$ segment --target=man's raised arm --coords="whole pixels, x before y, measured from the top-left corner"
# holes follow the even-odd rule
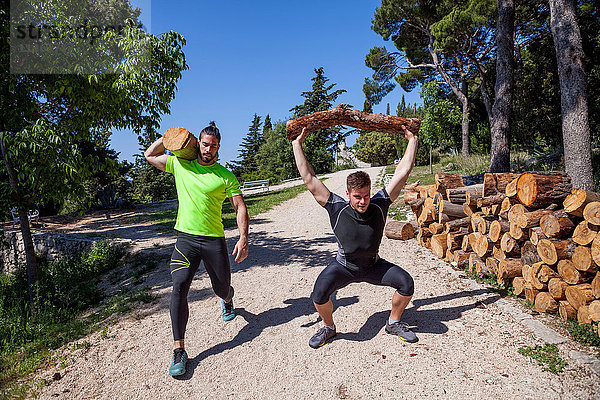
[[[162,142],[162,138],[159,138],[144,152],[144,156],[149,163],[162,171],[166,171],[166,166],[168,155],[164,154],[165,148]]]
[[[326,186],[317,177],[312,167],[306,157],[302,145],[309,132],[304,128],[299,136],[291,142],[292,144],[295,161],[300,174],[309,191],[310,191],[317,202],[322,206],[324,206],[329,198],[330,192]]]
[[[394,174],[392,178],[386,187],[386,190],[392,202],[396,200],[405,184],[414,164],[418,145],[418,139],[416,134],[404,127],[405,134],[408,142],[404,155],[396,167]]]

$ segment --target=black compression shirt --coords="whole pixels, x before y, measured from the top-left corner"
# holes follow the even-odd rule
[[[378,260],[378,251],[382,238],[387,214],[391,201],[386,191],[382,189],[371,198],[370,203],[365,213],[360,213],[351,207],[349,202],[332,192],[324,208],[328,211],[332,227],[339,247],[336,260],[350,270],[356,270],[368,268]]]

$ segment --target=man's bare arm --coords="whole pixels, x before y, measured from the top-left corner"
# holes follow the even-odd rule
[[[406,138],[409,140],[403,157],[396,167],[394,174],[392,178],[386,187],[386,191],[390,197],[391,201],[395,201],[398,197],[407,180],[409,175],[412,170],[415,161],[418,144],[418,139],[415,133],[412,132],[405,128]]]
[[[248,241],[249,219],[246,205],[242,196],[241,195],[237,195],[230,198],[230,201],[236,213],[236,220],[239,233],[239,239],[234,248],[232,255],[235,255],[235,261],[239,263],[243,261],[248,256]]]
[[[144,153],[144,156],[149,163],[157,168],[162,171],[166,171],[166,166],[168,155],[164,154],[165,148],[162,142],[162,138],[158,138]]]
[[[324,206],[329,198],[330,192],[320,179],[318,179],[312,167],[306,157],[302,145],[309,132],[304,128],[299,136],[295,139],[292,142],[293,151],[296,164],[303,181],[317,202],[322,206]]]

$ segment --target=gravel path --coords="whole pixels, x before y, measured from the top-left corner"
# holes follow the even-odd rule
[[[384,325],[389,313],[392,289],[357,283],[338,291],[334,299],[338,337],[318,350],[308,347],[308,340],[320,323],[309,298],[315,278],[335,253],[336,245],[326,213],[307,191],[251,220],[249,258],[242,263],[233,265],[233,284],[236,290],[235,305],[239,316],[227,324],[220,319],[220,303],[211,291],[209,280],[203,269],[197,275],[190,292],[190,316],[186,340],[189,356],[188,373],[178,380],[166,375],[171,353],[171,331],[168,307],[170,279],[166,260],[146,281],[158,296],[157,303],[142,306],[138,313],[122,319],[110,328],[107,335],[95,334],[85,339],[91,346],[70,351],[60,378],[40,390],[40,398],[115,399],[371,399],[481,399],[504,398],[582,399],[599,398],[600,378],[573,362],[558,376],[544,371],[536,363],[516,352],[519,347],[544,343],[507,312],[505,307],[518,304],[510,299],[502,299],[479,284],[467,279],[413,241],[401,242],[384,238],[380,252],[381,256],[407,269],[415,279],[416,293],[403,318],[412,326],[421,340],[415,344],[407,344],[384,332]],[[348,170],[332,175],[325,183],[332,191],[345,196],[344,183]],[[147,250],[154,257],[169,257],[173,235],[159,238],[164,247]],[[237,234],[235,229],[226,232],[231,250]],[[562,357],[575,346],[569,342],[560,345]],[[381,168],[366,169],[375,179]],[[58,370],[48,370],[45,375],[50,377]]]

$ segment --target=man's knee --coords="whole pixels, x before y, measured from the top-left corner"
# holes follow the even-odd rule
[[[401,295],[406,296],[412,296],[414,293],[414,281],[412,277],[407,273],[405,272],[404,276],[402,278],[396,287],[397,292]]]
[[[320,290],[316,288],[314,289],[311,298],[314,303],[318,305],[322,305],[328,302],[329,300],[329,295],[328,291],[324,290]]]

